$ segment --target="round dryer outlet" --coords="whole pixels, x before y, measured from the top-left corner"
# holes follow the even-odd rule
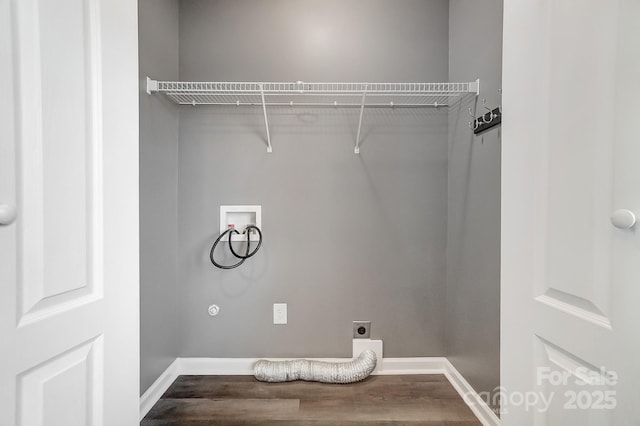
[[[370,337],[371,325],[371,321],[353,321],[353,338],[356,339],[360,338],[369,339]]]

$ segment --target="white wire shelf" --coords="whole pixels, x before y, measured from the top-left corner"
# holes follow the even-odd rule
[[[163,93],[172,100],[181,105],[194,105],[262,106],[264,114],[268,147],[267,151],[272,152],[266,107],[275,106],[360,108],[360,116],[354,153],[359,153],[360,133],[364,109],[372,107],[411,108],[431,107],[435,108],[446,107],[456,99],[469,94],[479,95],[479,81],[459,83],[347,83],[287,82],[186,82],[153,80],[147,77],[147,94],[158,92]]]

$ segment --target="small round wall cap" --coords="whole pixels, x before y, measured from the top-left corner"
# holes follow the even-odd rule
[[[214,304],[213,304],[208,307],[208,312],[210,316],[215,316],[219,314],[220,308],[220,307]]]

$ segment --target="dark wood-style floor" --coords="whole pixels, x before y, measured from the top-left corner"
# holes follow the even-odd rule
[[[306,425],[389,425],[474,426],[481,424],[443,375],[402,375],[398,376],[371,376],[364,381],[355,384],[337,385],[304,382],[270,383],[257,382],[252,376],[180,376],[170,387],[142,421],[142,426],[160,426],[247,425]]]

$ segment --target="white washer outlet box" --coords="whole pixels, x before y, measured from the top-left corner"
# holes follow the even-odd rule
[[[287,324],[287,303],[273,303],[273,324]]]
[[[255,225],[262,230],[261,205],[220,205],[220,234],[227,230],[229,226],[233,226],[238,232],[242,233],[247,225]],[[232,241],[246,241],[246,236],[233,233],[232,236]],[[258,237],[257,231],[253,230],[251,232],[251,241],[257,241]],[[227,242],[226,237],[222,242]]]

